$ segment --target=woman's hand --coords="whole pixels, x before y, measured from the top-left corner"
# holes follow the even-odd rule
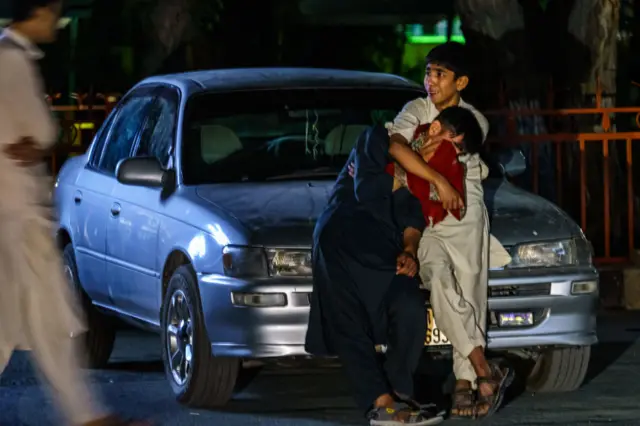
[[[445,210],[455,210],[464,207],[464,203],[461,196],[451,184],[444,178],[440,176],[434,183],[440,199],[442,203]]]

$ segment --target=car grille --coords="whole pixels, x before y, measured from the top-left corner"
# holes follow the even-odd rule
[[[545,296],[550,295],[551,289],[551,283],[540,283],[538,284],[506,285],[494,286],[489,286],[489,298],[522,297],[526,297]],[[296,306],[309,306],[311,297],[311,293],[305,292],[296,292],[291,295],[291,305]],[[428,300],[429,292],[425,290],[425,295]]]
[[[514,297],[521,297],[544,296],[549,295],[551,291],[551,283],[541,283],[539,284],[509,285],[490,286],[489,291],[489,298]]]

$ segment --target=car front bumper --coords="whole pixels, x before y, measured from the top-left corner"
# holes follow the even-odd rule
[[[311,279],[253,280],[243,280],[217,275],[202,275],[198,277],[206,330],[215,356],[250,358],[265,358],[295,356],[309,356],[304,348],[309,312],[309,299],[312,288]],[[572,282],[598,281],[597,272],[590,267],[568,271],[559,271],[555,273],[508,272],[501,271],[492,275],[490,282],[488,348],[494,350],[525,349],[552,346],[583,346],[597,343],[596,324],[597,292],[577,295],[571,293]],[[256,294],[277,293],[286,295],[286,305],[274,307],[249,307],[234,305],[232,293]],[[496,318],[502,312],[534,312],[534,322],[533,326],[507,328],[498,326]],[[445,351],[450,348],[446,347],[429,347]]]
[[[493,277],[490,282],[488,345],[489,349],[498,350],[555,346],[583,346],[597,344],[596,325],[596,316],[598,301],[598,291],[584,294],[572,294],[573,283],[598,282],[598,273],[592,267],[541,276],[516,275],[505,273],[500,277]],[[534,325],[526,327],[499,327],[497,321],[498,313],[519,312],[534,312]],[[509,287],[515,287],[522,290],[521,296],[513,296],[501,290]]]

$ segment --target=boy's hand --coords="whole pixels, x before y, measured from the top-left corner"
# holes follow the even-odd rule
[[[404,250],[397,258],[397,275],[406,275],[413,278],[416,274],[418,270],[418,266],[414,256]]]
[[[348,165],[348,171],[349,175],[353,178],[355,178],[355,162],[353,162]]]
[[[437,192],[445,210],[454,210],[462,208],[464,205],[462,198],[456,190],[446,179],[442,177],[435,182],[434,182]]]

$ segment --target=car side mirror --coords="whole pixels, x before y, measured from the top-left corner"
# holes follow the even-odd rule
[[[527,162],[524,153],[519,149],[504,149],[494,153],[494,159],[504,175],[512,178],[523,174],[527,169]]]
[[[164,169],[158,160],[154,157],[132,157],[121,160],[116,167],[116,177],[119,182],[125,185],[141,186],[159,188],[165,188],[169,182],[170,178],[170,173]]]

